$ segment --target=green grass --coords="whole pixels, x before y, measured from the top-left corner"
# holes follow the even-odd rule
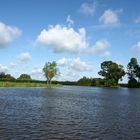
[[[0,87],[48,87],[50,86],[46,84],[48,83],[41,83],[27,82],[10,82],[4,81],[0,81]],[[62,86],[59,84],[51,84],[52,88],[54,86]]]

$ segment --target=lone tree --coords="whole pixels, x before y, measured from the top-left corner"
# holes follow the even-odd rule
[[[45,76],[47,80],[47,84],[51,85],[51,82],[53,78],[59,74],[56,62],[54,61],[52,62],[47,62],[44,67],[43,69],[44,75]]]
[[[105,83],[107,84],[104,86],[114,86],[118,85],[119,80],[122,80],[122,78],[125,74],[125,72],[122,65],[118,65],[117,63],[110,61],[103,61],[105,62],[101,63],[101,70],[102,68],[101,72],[100,70],[98,74],[102,76],[103,76],[106,81]]]
[[[21,80],[32,80],[30,75],[26,74],[22,74],[16,79]]]

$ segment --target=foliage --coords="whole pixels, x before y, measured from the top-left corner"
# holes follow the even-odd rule
[[[47,83],[50,84],[51,84],[52,79],[59,74],[58,71],[57,65],[55,61],[54,60],[51,64],[51,62],[47,62],[44,67],[43,70],[45,76],[47,80]]]
[[[78,80],[77,83],[78,85],[83,86],[91,86],[92,84],[92,79],[90,78],[88,78],[84,76],[84,77]]]
[[[102,68],[101,72],[100,70],[98,74],[104,77],[105,81],[105,86],[118,85],[119,80],[122,80],[122,78],[125,74],[125,72],[122,65],[118,65],[117,63],[110,61],[103,61],[105,62],[101,63],[101,70]]]
[[[129,78],[128,83],[128,87],[132,88],[139,87],[140,83],[140,67],[138,63],[136,58],[131,58],[130,61],[127,66],[127,70],[128,80]]]
[[[14,81],[16,79],[14,77],[9,74],[4,74],[6,73],[2,72],[0,74],[0,80],[3,81]]]
[[[100,78],[93,78],[92,81],[92,86],[98,86],[96,87],[105,86],[105,80]]]
[[[127,66],[127,74],[129,79],[131,80],[132,79],[136,79],[137,72],[138,62],[137,64],[137,59],[135,58],[131,58],[130,61]]]
[[[45,87],[49,86],[45,84],[47,83],[43,83],[41,82],[42,83],[38,82],[32,82],[34,81],[30,82],[24,82],[12,81],[14,82],[6,81],[0,81],[0,87]],[[62,86],[59,84],[52,84],[52,86]]]
[[[136,87],[134,88],[138,87],[138,83],[136,79],[134,78],[132,78],[132,79],[128,81],[128,87],[132,88]]]
[[[103,79],[99,78],[88,78],[84,76],[85,77],[83,77],[77,81],[77,85],[84,86],[99,86],[97,87],[101,86],[104,86],[105,81]]]
[[[18,80],[31,80],[31,76],[27,74],[22,74],[19,76],[20,77],[16,79]]]

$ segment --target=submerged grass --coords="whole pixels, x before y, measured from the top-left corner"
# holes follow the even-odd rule
[[[49,85],[46,83],[41,83],[27,82],[10,82],[4,81],[0,81],[0,87],[49,87],[50,85]],[[52,87],[53,86],[61,86],[61,84],[51,84]]]

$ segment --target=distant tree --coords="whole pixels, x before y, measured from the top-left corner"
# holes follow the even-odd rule
[[[6,74],[4,72],[0,72],[0,79],[2,79],[6,78]]]
[[[14,77],[9,74],[6,74],[6,80],[10,81],[14,81],[16,79]]]
[[[130,61],[127,66],[127,73],[129,80],[134,79],[136,79],[137,75],[137,73],[138,63],[136,58],[131,58]]]
[[[16,79],[14,77],[9,74],[4,74],[6,73],[2,72],[0,74],[0,80],[10,81],[14,81]]]
[[[103,76],[106,81],[106,85],[104,86],[111,86],[118,85],[119,80],[122,80],[122,78],[125,74],[125,72],[122,65],[118,65],[117,63],[110,61],[103,61],[105,62],[101,63],[101,68],[102,70],[97,73],[102,76]]]
[[[92,78],[88,78],[84,76],[85,77],[83,77],[77,81],[77,84],[81,86],[91,86],[92,84]]]
[[[16,79],[18,80],[32,80],[30,75],[26,74],[22,74],[19,76],[20,77]]]
[[[92,81],[92,86],[97,86],[98,87],[106,85],[105,84],[105,80],[100,78],[93,78]]]
[[[140,66],[138,64],[136,67],[136,76],[138,80],[138,83],[140,83]]]
[[[128,87],[131,88],[137,88],[138,87],[138,83],[136,79],[135,78],[131,78],[133,79],[128,80]]]
[[[56,62],[54,61],[52,62],[47,62],[43,68],[44,76],[46,77],[47,81],[48,84],[51,85],[51,82],[54,77],[58,75],[59,75],[59,74]]]
[[[140,81],[140,67],[138,63],[136,58],[131,58],[130,61],[127,66],[127,70],[128,80],[129,78],[128,83],[128,87],[132,87],[130,88],[134,87],[138,87],[138,85]]]

